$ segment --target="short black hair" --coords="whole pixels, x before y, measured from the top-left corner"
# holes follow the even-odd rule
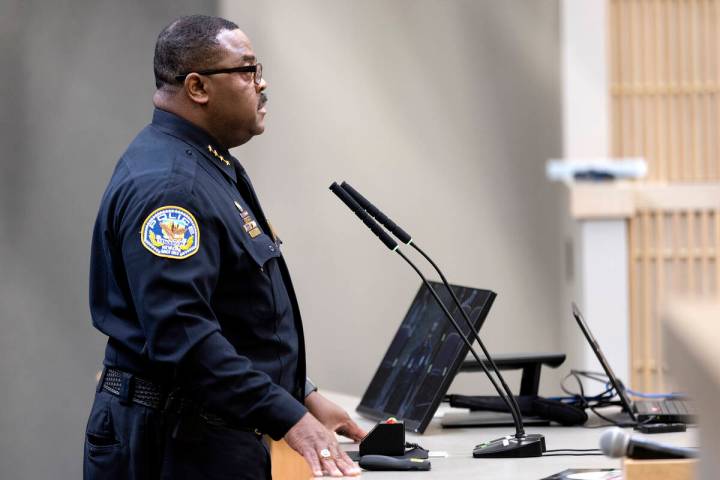
[[[213,63],[217,62],[219,55],[217,36],[222,30],[233,30],[239,28],[236,24],[223,18],[201,15],[180,16],[161,31],[156,42],[154,56],[154,72],[156,88],[160,89],[169,85],[175,85],[179,83],[175,77],[192,71],[210,67]]]

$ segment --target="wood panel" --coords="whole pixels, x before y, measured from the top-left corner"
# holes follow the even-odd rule
[[[631,317],[630,333],[631,385],[640,391],[665,391],[668,387],[669,367],[662,362],[663,346],[657,314],[667,297],[676,293],[711,295],[717,293],[720,282],[720,262],[716,256],[720,245],[720,208],[715,199],[707,197],[702,182],[717,183],[720,179],[720,7],[720,0],[609,0],[609,63],[611,110],[611,152],[613,157],[643,156],[648,162],[648,183],[657,185],[694,184],[673,190],[676,195],[665,195],[661,205],[641,209],[629,218],[630,262],[629,266]]]
[[[648,162],[648,181],[711,181],[720,179],[719,135],[720,101],[720,78],[718,57],[720,53],[719,9],[716,0],[610,0],[610,31],[609,40],[611,104],[611,151],[613,157],[644,156]]]
[[[698,209],[694,210],[641,210],[630,221],[630,229],[631,343],[631,383],[635,389],[648,392],[664,390],[670,386],[667,382],[668,366],[662,363],[663,345],[658,317],[667,297],[679,294],[710,298],[718,293],[718,275],[720,268],[718,260],[720,213],[719,209]]]
[[[286,480],[306,480],[314,477],[309,466],[303,457],[290,447],[284,440],[276,441],[266,437],[269,446],[272,468],[272,478]]]

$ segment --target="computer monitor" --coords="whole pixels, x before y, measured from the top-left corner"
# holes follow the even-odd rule
[[[403,421],[407,430],[422,433],[428,425],[449,387],[459,367],[469,350],[448,320],[427,287],[422,284],[356,410],[361,414],[379,421],[393,416]],[[496,295],[493,291],[450,285],[471,321],[477,333],[487,316]],[[429,282],[466,336],[470,334],[468,326],[444,285],[437,282]]]

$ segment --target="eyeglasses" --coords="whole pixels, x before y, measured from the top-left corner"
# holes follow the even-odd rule
[[[184,82],[185,78],[191,73],[195,73],[206,76],[224,73],[254,73],[254,77],[253,80],[255,84],[259,86],[262,80],[262,73],[263,69],[261,63],[256,63],[258,64],[221,69],[203,70],[192,72],[176,76],[175,79],[179,82]]]

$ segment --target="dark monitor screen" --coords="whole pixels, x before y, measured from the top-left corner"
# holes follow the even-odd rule
[[[422,433],[428,425],[454,377],[460,365],[467,355],[469,350],[449,321],[424,283],[420,288],[356,410],[360,413],[377,420],[393,417],[404,421],[406,429]],[[450,285],[477,332],[486,318],[496,294],[491,291]],[[429,282],[460,327],[467,338],[471,331],[448,291],[442,283]]]

